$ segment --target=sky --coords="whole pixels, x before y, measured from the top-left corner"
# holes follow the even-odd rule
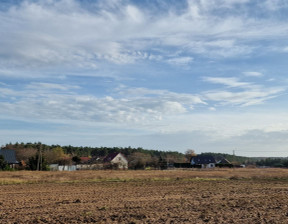
[[[207,152],[234,153],[240,156],[288,156],[288,105],[287,101],[288,85],[288,0],[108,0],[1,0],[0,5],[0,146],[12,142],[40,142],[48,144],[101,147],[141,147],[149,149],[184,152],[188,149],[194,149],[196,153]]]

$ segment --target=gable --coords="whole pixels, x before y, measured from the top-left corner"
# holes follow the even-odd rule
[[[218,160],[218,164],[230,164],[232,163],[225,158],[222,158],[219,162]]]
[[[124,163],[122,162],[127,163],[128,162],[126,158],[120,153],[119,153],[110,161],[113,162],[121,162]]]
[[[128,163],[128,161],[122,153],[119,153],[115,152],[117,153],[112,153],[105,157],[103,161],[106,162],[115,162],[113,163],[121,161],[125,163]]]

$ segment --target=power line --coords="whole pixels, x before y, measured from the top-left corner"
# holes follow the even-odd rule
[[[272,152],[270,153],[277,152],[284,152],[288,153],[288,150],[282,151],[276,151],[272,150],[268,151],[261,151],[263,150],[260,151],[256,150],[258,151],[254,150],[232,150],[233,154],[236,152]],[[218,153],[223,153],[232,152],[230,150],[228,151],[229,150],[220,152]]]
[[[272,150],[268,151],[257,151],[251,150],[253,151],[248,150],[250,151],[246,150],[236,150],[239,152],[272,152],[270,153],[277,152],[284,152],[288,153],[288,150],[282,151],[276,151]]]

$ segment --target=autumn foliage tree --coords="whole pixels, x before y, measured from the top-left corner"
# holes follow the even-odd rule
[[[68,165],[72,162],[70,157],[64,153],[64,150],[60,147],[58,146],[54,148],[49,150],[45,151],[44,155],[48,164],[52,164],[55,163],[63,165]]]

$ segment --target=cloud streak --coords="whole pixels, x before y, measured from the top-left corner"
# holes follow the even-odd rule
[[[252,83],[239,81],[239,79],[234,77],[205,77],[203,81],[210,82],[216,84],[221,84],[226,86],[229,90],[211,90],[206,92],[204,98],[208,100],[217,101],[222,105],[230,105],[228,104],[234,105],[243,106],[242,107],[254,105],[261,104],[270,99],[275,98],[286,92],[288,88],[279,86],[277,87],[268,87],[260,85],[256,85]]]
[[[161,120],[163,116],[167,116],[175,114],[181,114],[185,113],[195,105],[204,103],[198,95],[181,94],[160,90],[151,90],[143,88],[125,89],[118,89],[115,94],[119,96],[123,95],[123,97],[117,97],[107,96],[102,98],[91,95],[85,95],[75,92],[82,87],[64,84],[42,83],[32,83],[24,86],[23,90],[14,90],[11,88],[1,88],[1,97],[14,100],[10,102],[0,102],[1,108],[0,112],[3,114],[9,114],[17,117],[21,116],[26,117],[42,119],[52,119],[79,120],[96,122],[137,123],[148,123],[154,120]],[[127,97],[130,93],[133,97]]]
[[[23,68],[29,69],[53,67],[66,68],[72,65],[79,68],[98,68],[103,61],[114,64],[127,64],[155,58],[159,55],[168,62],[177,65],[189,64],[193,59],[185,54],[195,54],[196,56],[217,58],[226,57],[234,57],[238,55],[249,55],[259,48],[254,46],[254,41],[274,39],[287,37],[287,22],[264,21],[264,18],[245,17],[240,15],[230,14],[227,10],[225,15],[220,15],[221,10],[227,9],[234,10],[240,5],[245,9],[250,1],[222,1],[221,5],[213,1],[189,1],[181,6],[181,11],[169,6],[167,14],[164,10],[155,15],[149,6],[141,8],[133,2],[120,1],[112,4],[103,1],[89,10],[84,3],[72,0],[48,1],[38,1],[23,1],[0,12],[1,40],[1,61],[0,65],[2,69]],[[160,52],[167,47],[172,49],[179,48],[182,53],[176,58],[169,58],[169,55],[164,55]],[[271,1],[266,1],[266,5],[254,5],[263,10],[269,10],[277,5],[286,6],[286,4],[278,2],[271,6]],[[156,45],[158,49],[152,55],[151,48],[156,49]]]

